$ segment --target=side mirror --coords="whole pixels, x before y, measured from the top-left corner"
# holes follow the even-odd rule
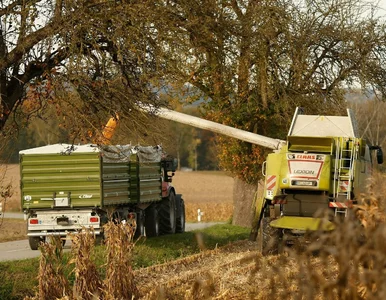
[[[376,152],[377,163],[379,164],[383,164],[383,152],[381,148],[378,148]]]
[[[174,158],[173,161],[173,171],[177,170],[178,165],[178,161],[177,158]]]

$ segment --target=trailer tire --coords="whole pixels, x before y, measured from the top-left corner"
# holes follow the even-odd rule
[[[185,205],[181,195],[177,193],[176,198],[177,208],[176,227],[176,233],[184,233],[185,231]]]
[[[146,209],[145,214],[145,224],[146,236],[149,237],[155,237],[160,235],[160,226],[158,210],[156,205],[152,204]]]
[[[136,227],[136,232],[135,230],[134,238],[138,238],[145,235],[145,220],[144,213],[143,211],[139,211],[137,214]]]
[[[104,242],[104,234],[103,232],[99,233],[101,234],[95,235],[95,245],[98,246],[102,245]]]
[[[29,237],[29,243],[31,250],[38,250],[38,249],[40,245],[40,243],[45,242],[45,238],[43,237]]]
[[[176,204],[176,197],[174,192],[170,190],[169,196],[163,199],[160,204],[160,210],[159,208],[160,218],[160,230],[161,234],[174,234],[176,231],[176,217],[177,213]]]
[[[270,223],[273,219],[269,217],[263,217],[261,221],[258,239],[258,246],[260,251],[263,256],[272,255],[276,255],[282,252],[283,242],[282,232],[280,229],[276,228],[270,226]]]

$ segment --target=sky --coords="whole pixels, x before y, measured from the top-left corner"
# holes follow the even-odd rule
[[[379,8],[380,6],[379,15],[384,16],[386,16],[386,0],[369,0],[369,2],[378,3]]]

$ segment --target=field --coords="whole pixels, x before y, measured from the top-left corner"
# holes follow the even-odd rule
[[[11,164],[9,165],[0,165],[0,192],[2,207],[2,211],[13,211],[11,212],[21,211],[20,200],[20,185],[19,164]]]
[[[371,192],[363,196],[360,203],[349,217],[335,223],[337,229],[327,233],[318,231],[285,248],[282,254],[262,256],[255,241],[247,241],[248,229],[227,224],[219,225],[200,232],[190,232],[131,242],[123,237],[128,230],[120,228],[123,224],[109,225],[113,233],[104,246],[94,248],[89,235],[80,235],[74,241],[70,257],[61,254],[54,245],[45,244],[42,248],[44,254],[39,260],[27,260],[16,263],[8,262],[0,263],[0,299],[21,299],[20,295],[35,295],[34,299],[55,299],[66,295],[63,299],[130,299],[134,294],[136,299],[308,299],[386,299],[386,220],[384,196],[386,192],[385,177],[379,173],[370,184]],[[223,173],[199,172],[176,173],[174,183],[179,193],[183,192],[190,221],[196,220],[198,208],[204,212],[203,220],[225,220],[230,217],[232,209],[232,179]],[[223,204],[224,210],[219,209]]]
[[[205,172],[177,172],[173,178],[173,185],[175,186],[177,193],[182,194],[186,204],[186,217],[188,222],[192,222],[197,221],[198,213],[198,208],[203,213],[200,219],[204,222],[209,221],[227,221],[232,217],[233,209],[233,178],[222,172],[207,171]]]
[[[173,178],[173,185],[178,193],[183,195],[186,207],[186,218],[187,222],[198,222],[198,210],[201,210],[201,222],[218,221],[230,221],[233,211],[233,204],[232,200],[233,192],[233,178],[222,172],[207,172],[177,172]],[[19,186],[20,180],[19,167],[16,163],[12,165],[4,165],[0,167],[0,173],[1,200],[3,211],[10,212],[21,212],[20,201],[20,191]],[[24,221],[16,220],[0,219],[1,228],[0,233],[0,242],[19,239],[24,239],[26,236],[26,226]]]

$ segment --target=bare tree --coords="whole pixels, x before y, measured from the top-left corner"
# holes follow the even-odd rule
[[[44,109],[48,99],[58,106],[66,102],[66,109],[72,109],[75,119],[85,119],[83,126],[87,124],[86,119],[99,114],[112,115],[118,111],[122,114],[122,119],[133,120],[129,116],[134,114],[136,101],[157,103],[152,95],[151,86],[152,81],[159,82],[158,76],[162,69],[157,62],[158,44],[154,42],[155,34],[150,18],[152,1],[117,1],[37,0],[2,0],[0,6],[0,131],[2,131],[10,116],[21,108],[25,99],[35,96],[35,113]],[[131,121],[131,126],[140,124],[141,115],[136,111],[136,121]],[[61,112],[66,111],[58,108]]]

